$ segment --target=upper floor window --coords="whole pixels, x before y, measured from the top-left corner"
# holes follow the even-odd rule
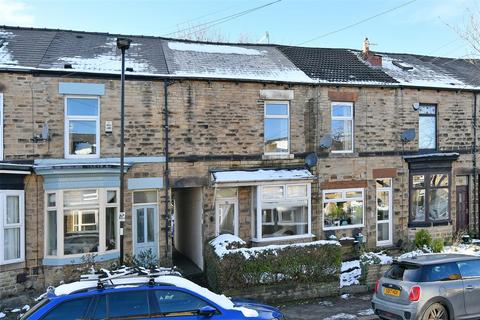
[[[437,136],[436,121],[436,105],[431,105],[421,104],[419,107],[419,149],[421,150],[436,149],[437,145],[436,136]]]
[[[289,153],[289,137],[290,133],[289,116],[289,102],[266,102],[264,110],[264,149],[266,154],[284,154]]]
[[[353,103],[349,102],[333,102],[331,106],[331,117],[332,121],[331,126],[331,131],[333,142],[331,148],[332,152],[353,152]]]
[[[65,100],[65,158],[95,157],[99,157],[100,134],[99,117],[99,99],[96,97],[67,97]]]
[[[3,160],[4,155],[3,154],[4,151],[2,150],[4,149],[3,144],[3,117],[4,119],[3,112],[3,93],[0,93],[0,161]]]

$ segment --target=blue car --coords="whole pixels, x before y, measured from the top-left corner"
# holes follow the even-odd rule
[[[99,281],[81,281],[63,285],[56,288],[34,307],[22,316],[21,320],[57,320],[70,319],[75,320],[122,319],[162,319],[171,318],[177,320],[194,320],[198,319],[227,320],[247,319],[284,320],[285,318],[277,308],[270,306],[248,301],[233,301],[223,295],[216,294],[184,278],[177,276],[160,276],[155,278],[137,277],[119,278]]]

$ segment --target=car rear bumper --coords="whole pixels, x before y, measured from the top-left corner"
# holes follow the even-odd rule
[[[417,316],[417,305],[416,303],[408,305],[404,305],[387,301],[381,300],[374,296],[372,300],[372,309],[374,310],[375,314],[381,317],[386,319],[399,320],[415,320]]]

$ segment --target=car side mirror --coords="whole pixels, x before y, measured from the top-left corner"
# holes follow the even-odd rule
[[[198,310],[198,315],[209,317],[215,314],[217,310],[211,306],[204,306]]]

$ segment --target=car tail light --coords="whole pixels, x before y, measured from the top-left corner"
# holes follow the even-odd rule
[[[378,293],[380,288],[380,280],[377,280],[376,282],[375,289],[375,293]]]
[[[409,296],[409,300],[415,302],[413,301],[418,301],[420,298],[421,290],[420,286],[413,286],[410,290]]]

